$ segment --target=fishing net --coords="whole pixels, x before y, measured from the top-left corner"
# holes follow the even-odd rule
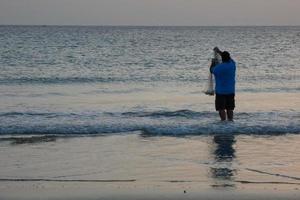
[[[212,74],[211,71],[212,68],[221,63],[221,58],[219,54],[215,51],[214,52],[213,57],[211,61],[211,64],[208,77],[208,81],[206,86],[206,90],[205,88],[204,93],[207,95],[211,95],[211,96],[215,94],[214,87],[214,79]]]

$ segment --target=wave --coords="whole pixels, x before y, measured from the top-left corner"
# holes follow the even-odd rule
[[[61,84],[80,83],[90,83],[105,82],[103,83],[110,82],[122,82],[125,80],[123,79],[113,78],[109,77],[105,78],[99,77],[33,77],[35,78],[27,77],[23,77],[21,78],[12,78],[0,79],[0,84],[9,84],[7,85],[16,84]]]
[[[114,76],[108,75],[102,77],[100,76],[93,76],[81,77],[83,76],[61,77],[56,76],[50,77],[18,77],[0,78],[0,84],[6,85],[25,84],[56,84],[87,83],[116,83],[120,82],[124,83],[137,82],[151,83],[156,82],[171,82],[169,81],[178,82],[190,82],[197,83],[201,82],[206,81],[206,78],[197,77],[195,78],[184,78],[175,76],[173,77],[166,77],[168,76],[161,77],[156,75],[148,76],[131,76],[129,74],[124,76],[112,75]]]
[[[226,134],[239,135],[239,134],[254,135],[268,135],[291,134],[300,134],[300,127],[295,125],[278,126],[262,125],[254,125],[250,126],[238,124],[227,124],[222,124],[192,125],[170,125],[166,126],[152,125],[121,125],[117,126],[101,125],[53,125],[49,126],[45,125],[27,126],[20,126],[0,127],[0,135],[64,135],[68,136],[77,135],[92,135],[123,134],[127,134],[131,132],[139,132],[146,135],[154,135],[161,136],[166,135],[170,136],[201,135]]]
[[[96,112],[96,111],[80,113],[57,112],[12,112],[0,113],[0,135],[83,135],[102,134],[106,135],[111,134],[127,134],[131,132],[137,132],[147,135],[172,135],[176,136],[181,135],[198,135],[221,134],[256,134],[263,135],[286,134],[300,134],[300,129],[299,112],[253,112],[247,113],[243,112],[235,114],[235,122],[220,122],[217,112],[200,112],[189,110],[166,111],[161,110],[157,111],[106,112]]]
[[[188,118],[201,117],[207,116],[211,114],[211,112],[199,112],[188,110],[180,110],[176,111],[163,111],[145,112],[126,112],[121,114],[125,116],[138,117],[184,117]]]
[[[41,117],[52,118],[65,116],[67,117],[79,115],[75,113],[56,113],[44,112],[46,113],[40,112],[3,112],[1,113],[0,111],[0,117],[22,117],[20,116],[27,117]]]
[[[28,117],[47,117],[45,118],[54,117],[81,117],[83,118],[88,117],[92,117],[99,116],[97,117],[106,116],[123,117],[138,118],[136,117],[143,118],[174,118],[178,117],[189,118],[214,118],[217,116],[216,112],[206,111],[194,111],[186,109],[171,111],[162,110],[154,111],[140,111],[118,112],[106,112],[88,111],[80,113],[72,112],[41,112],[29,111],[19,112],[15,111],[9,112],[0,112],[0,117],[21,117],[19,116]],[[300,117],[300,114],[296,112],[277,112],[272,112],[240,112],[235,114],[239,118],[246,118],[261,117],[266,116],[273,117]]]

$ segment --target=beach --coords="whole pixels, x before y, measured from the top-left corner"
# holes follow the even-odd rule
[[[300,199],[300,188],[300,146],[299,43],[300,27],[238,27],[183,27],[71,26],[0,26],[0,195],[0,199],[170,199],[271,199]],[[237,65],[234,122],[221,122],[214,106],[214,97],[203,94],[208,82],[208,69],[212,56],[212,50],[215,46],[230,52]]]
[[[237,136],[233,137],[226,135],[208,136],[164,137],[148,136],[137,132],[123,135],[70,138],[53,138],[47,141],[44,137],[33,136],[24,141],[14,138],[1,143],[1,161],[0,199],[162,199],[295,199],[299,199],[300,173],[298,167],[300,163],[298,145],[299,135],[285,136]]]

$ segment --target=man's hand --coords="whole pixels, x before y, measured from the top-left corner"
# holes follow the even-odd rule
[[[221,54],[223,52],[221,51],[220,50],[218,47],[213,47],[215,48],[213,49],[216,53]]]

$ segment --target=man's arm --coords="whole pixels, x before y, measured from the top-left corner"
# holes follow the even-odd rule
[[[218,60],[215,58],[213,58],[210,66],[210,73],[214,74],[213,73],[214,69],[217,64],[219,64]],[[221,50],[217,47],[214,47],[213,51],[218,54],[221,55],[222,51],[219,51]]]
[[[218,61],[217,60],[213,58],[211,61],[210,69],[210,73],[213,73],[213,70],[218,63]]]

